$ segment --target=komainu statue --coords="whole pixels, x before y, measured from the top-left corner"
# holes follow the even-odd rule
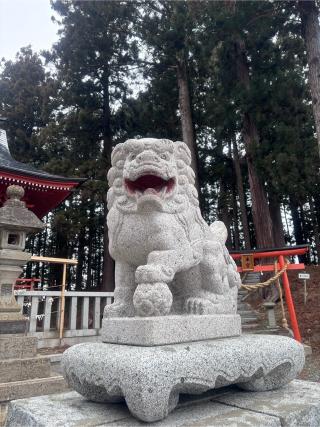
[[[209,227],[200,214],[197,192],[194,185],[194,175],[190,166],[191,156],[186,144],[163,139],[142,139],[127,141],[116,146],[112,154],[112,166],[108,175],[110,187],[108,194],[109,213],[108,218],[110,252],[116,263],[115,303],[106,306],[101,331],[101,342],[77,344],[63,352],[62,369],[68,384],[87,399],[94,402],[115,402],[125,400],[132,415],[148,423],[163,419],[177,406],[180,393],[195,394],[233,384],[246,390],[257,391],[273,390],[286,384],[298,375],[304,365],[304,350],[302,345],[291,338],[280,336],[247,334],[241,335],[241,318],[236,312],[237,294],[241,279],[225,246],[227,232],[223,223],[215,222]],[[190,409],[186,416],[182,409],[171,421],[190,419]],[[112,406],[108,406],[105,410],[107,425]],[[231,399],[238,399],[236,390],[232,390]],[[78,406],[83,407],[83,398]],[[242,400],[247,398],[239,395]]]
[[[115,302],[105,308],[104,317],[142,316],[159,316],[169,314],[230,314],[236,312],[237,292],[241,282],[234,263],[225,246],[227,231],[223,223],[216,221],[209,227],[202,217],[199,209],[198,196],[194,183],[194,173],[190,166],[191,160],[190,152],[185,143],[162,139],[132,139],[116,146],[112,153],[112,166],[108,174],[109,185],[108,198],[108,209],[109,247],[111,256],[115,259]]]

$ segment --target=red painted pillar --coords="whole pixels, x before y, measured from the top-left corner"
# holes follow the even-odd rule
[[[287,306],[289,313],[291,326],[294,334],[294,338],[298,341],[301,342],[301,337],[297,320],[294,306],[291,293],[290,286],[288,278],[287,273],[285,270],[282,275],[282,280],[285,293],[285,297]],[[281,270],[285,265],[285,263],[283,255],[279,255],[279,264]]]

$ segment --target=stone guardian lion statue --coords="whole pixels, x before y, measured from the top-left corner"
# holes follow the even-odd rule
[[[112,153],[112,166],[108,173],[109,189],[107,197],[109,213],[107,219],[109,231],[109,251],[115,262],[115,284],[114,303],[105,307],[104,317],[143,316],[158,316],[170,314],[228,314],[235,313],[237,308],[237,292],[241,282],[236,267],[225,246],[227,231],[223,223],[216,221],[209,227],[202,217],[199,209],[198,196],[194,183],[194,173],[190,166],[191,160],[190,151],[184,142],[174,142],[170,140],[145,138],[146,139],[131,139],[116,146]]]

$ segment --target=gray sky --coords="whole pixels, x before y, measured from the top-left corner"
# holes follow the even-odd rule
[[[51,17],[53,14],[50,4],[50,0],[0,0],[0,58],[13,59],[20,48],[31,44],[34,51],[39,51],[42,49],[49,49],[57,39],[56,33],[58,29],[58,25],[51,22]]]

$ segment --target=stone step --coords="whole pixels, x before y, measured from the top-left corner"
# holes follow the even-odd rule
[[[245,285],[253,285],[261,282],[262,280],[260,276],[255,276],[257,277],[252,277],[245,279],[242,283]]]
[[[45,378],[39,378],[31,379],[23,381],[17,381],[4,383],[0,383],[0,402],[36,396],[58,393],[68,390],[68,387],[62,375],[56,375]]]
[[[237,313],[238,314],[241,316],[246,317],[257,317],[257,313],[253,310],[238,310]]]
[[[242,329],[243,331],[247,331],[259,328],[260,326],[260,324],[256,323],[246,323],[242,325]]]
[[[241,317],[241,324],[244,325],[242,324],[247,324],[256,323],[258,319],[258,318]]]
[[[14,381],[22,381],[35,378],[42,378],[50,376],[50,359],[41,357],[31,357],[33,358],[18,359],[14,359],[0,360],[0,380],[2,383],[6,383]]]
[[[261,275],[261,273],[260,272],[256,272],[252,271],[253,272],[247,272],[244,277],[244,281],[245,280],[255,277],[260,277]]]
[[[0,335],[0,360],[7,359],[22,359],[35,357],[37,353],[37,338],[35,337],[20,336],[10,335],[6,336]]]
[[[264,328],[266,329],[261,328],[261,325],[258,325],[260,326],[253,330],[252,329],[252,333],[257,334],[269,334],[282,335],[279,329],[281,328]]]
[[[238,311],[241,310],[248,310],[248,311],[252,310],[252,307],[247,303],[246,303],[240,302],[242,303],[238,303],[238,307],[237,305]]]

